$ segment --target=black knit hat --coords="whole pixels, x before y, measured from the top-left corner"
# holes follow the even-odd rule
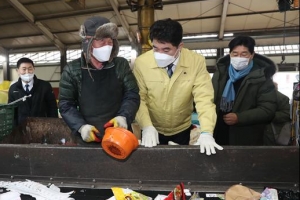
[[[96,32],[97,28],[98,28],[103,25],[110,22],[107,18],[98,16],[94,16],[85,20],[84,24],[82,25],[80,29],[80,33],[79,33],[82,38],[85,38],[87,36],[94,36]]]

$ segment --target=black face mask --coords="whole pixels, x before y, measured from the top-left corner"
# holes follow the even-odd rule
[[[82,49],[84,53],[87,53],[87,50],[90,39],[83,39],[82,42]]]

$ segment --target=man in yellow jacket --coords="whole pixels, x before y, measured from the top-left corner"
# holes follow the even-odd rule
[[[213,101],[214,94],[210,76],[206,68],[205,58],[197,53],[184,48],[182,40],[183,32],[181,24],[170,19],[156,21],[150,28],[150,39],[154,49],[143,54],[137,58],[134,64],[133,71],[138,83],[140,91],[141,103],[137,114],[136,119],[142,130],[142,145],[148,147],[152,147],[158,144],[166,144],[173,142],[182,145],[188,145],[190,138],[190,132],[192,128],[191,119],[191,115],[193,111],[193,102],[194,102],[201,128],[201,134],[196,143],[200,148],[202,154],[206,151],[207,155],[216,153],[215,148],[222,150],[223,148],[216,143],[212,135],[216,121],[215,105]]]

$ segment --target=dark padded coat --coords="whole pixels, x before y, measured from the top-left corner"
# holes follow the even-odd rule
[[[277,69],[276,64],[268,58],[258,54],[255,54],[253,60],[253,67],[248,75],[243,80],[237,92],[236,90],[236,96],[232,111],[232,112],[237,114],[238,122],[236,125],[229,126],[229,145],[263,145],[263,135],[265,126],[273,119],[276,109],[276,93],[272,78]],[[217,113],[220,109],[220,102],[224,88],[228,79],[228,70],[230,63],[230,56],[228,55],[218,60],[216,71],[213,76],[212,81],[214,89],[214,101],[216,105]]]
[[[264,145],[269,145],[273,146],[278,144],[276,144],[276,139],[282,128],[285,124],[287,122],[291,122],[290,113],[290,109],[289,98],[285,95],[278,91],[276,91],[277,99],[277,107],[275,115],[272,121],[276,134],[276,136],[272,128],[272,125],[270,124],[267,125],[264,134]]]
[[[93,93],[88,96],[82,97],[82,70],[88,70],[83,54],[82,57],[73,61],[69,63],[64,68],[60,82],[59,95],[59,109],[62,116],[64,120],[68,125],[71,129],[73,133],[77,133],[80,127],[85,124],[89,124],[90,123],[86,120],[87,116],[83,116],[80,111],[80,107],[82,98],[93,98]],[[110,62],[105,64],[104,68],[101,70],[115,69],[115,73],[122,87],[123,95],[121,104],[116,113],[109,113],[112,117],[118,116],[122,116],[126,117],[127,123],[129,128],[135,117],[137,111],[139,107],[140,101],[139,90],[137,85],[136,80],[131,70],[128,61],[124,58],[120,57],[116,57]],[[109,84],[105,87],[109,87],[113,92],[114,90]],[[91,116],[95,114],[91,112],[91,113],[85,114]],[[88,65],[88,68],[91,68],[91,65]],[[109,101],[109,97],[107,97],[107,101]],[[89,106],[93,107],[96,105],[91,105]],[[108,113],[103,113],[104,116]]]
[[[18,124],[19,124],[28,117],[51,117],[58,118],[58,109],[56,100],[50,83],[43,80],[39,79],[34,75],[34,82],[33,87],[29,94],[33,95],[25,100],[27,101],[20,101],[16,104],[18,105],[17,110],[17,116],[16,116]],[[22,85],[20,77],[17,82],[11,85],[9,89],[9,96],[8,103],[12,102],[27,95]]]

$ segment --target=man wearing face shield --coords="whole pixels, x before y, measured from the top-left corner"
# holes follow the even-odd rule
[[[130,68],[129,63],[125,58],[117,57],[119,47],[117,39],[118,31],[118,27],[107,19],[103,17],[96,16],[87,19],[80,29],[80,35],[82,38],[82,57],[67,64],[64,69],[60,82],[59,105],[60,112],[62,117],[74,134],[80,136],[84,142],[101,142],[104,132],[105,127],[111,126],[131,129],[131,124],[134,119],[140,103],[139,90],[134,76]]]
[[[222,150],[223,148],[216,143],[212,135],[216,120],[215,106],[213,102],[213,89],[210,76],[206,68],[205,58],[199,54],[183,47],[182,36],[183,38],[183,30],[181,24],[176,21],[169,19],[156,21],[150,28],[150,38],[154,49],[149,51],[136,58],[133,71],[137,79],[140,90],[141,104],[136,119],[142,129],[142,145],[148,147],[152,147],[158,144],[174,144],[186,145],[190,144],[190,134],[193,127],[191,123],[191,115],[194,109],[193,102],[195,102],[195,106],[198,113],[201,129],[197,134],[198,138],[194,144],[200,145],[201,153],[205,153],[209,155],[216,153],[215,148]]]
[[[34,73],[35,68],[32,60],[24,57],[17,61],[17,72],[19,76],[18,81],[11,85],[9,89],[8,103],[10,103],[21,98],[25,96],[30,96],[24,101],[19,101],[17,104],[17,113],[15,123],[18,124],[22,123],[27,117],[49,117],[58,118],[58,112],[57,103],[50,83],[43,80],[37,78]]]
[[[217,142],[222,145],[263,145],[263,139],[265,126],[273,119],[276,109],[276,93],[272,78],[277,69],[276,63],[267,58],[254,52],[255,40],[248,36],[238,36],[229,42],[230,54],[225,56],[218,60],[216,70],[212,78],[215,94],[214,100],[218,117],[214,132],[214,136]]]

